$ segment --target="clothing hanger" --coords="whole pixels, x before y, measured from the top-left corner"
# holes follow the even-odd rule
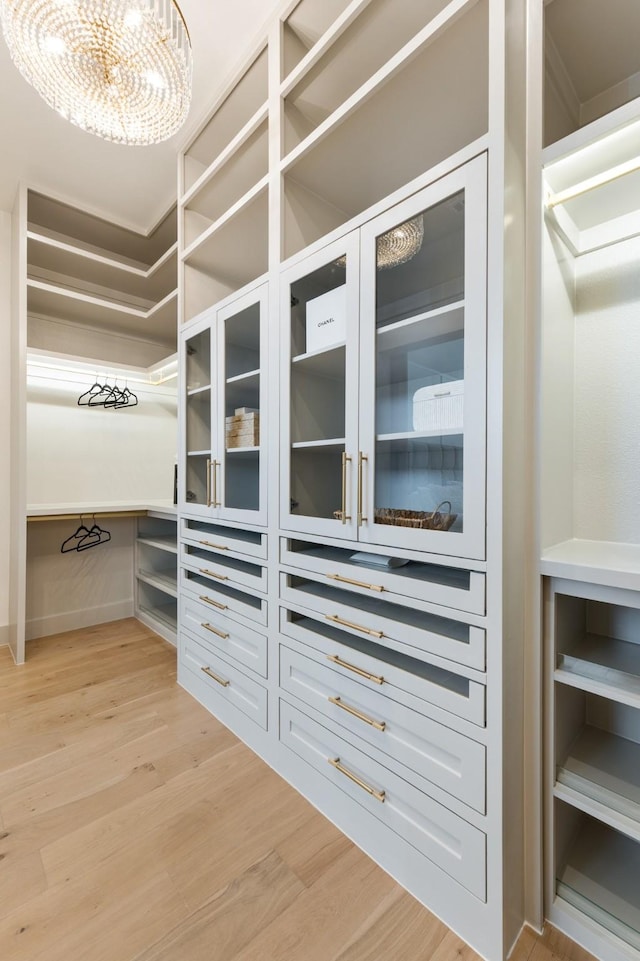
[[[60,551],[62,553],[70,552],[76,550],[77,550],[79,544],[90,532],[83,522],[83,516],[80,514],[80,524],[75,532],[63,542]]]
[[[80,395],[77,402],[78,406],[88,406],[92,397],[99,393],[104,389],[102,385],[99,384],[98,379],[98,375],[96,372],[96,381],[87,391]]]
[[[107,379],[105,379],[105,383],[101,388],[99,392],[95,393],[88,399],[88,407],[104,406],[105,400],[111,395],[113,388],[108,385]]]
[[[76,550],[79,552],[109,541],[111,540],[111,533],[101,528],[97,523],[93,513],[93,525],[87,532],[77,545]]]

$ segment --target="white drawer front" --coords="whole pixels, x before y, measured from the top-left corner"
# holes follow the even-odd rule
[[[280,608],[280,629],[282,633],[317,651],[330,661],[334,669],[339,671],[346,677],[355,676],[374,688],[382,683],[388,696],[422,713],[428,713],[433,707],[480,726],[485,726],[485,689],[484,685],[410,655],[403,645],[392,645],[386,640],[380,641],[340,629],[320,616],[307,614],[300,610]]]
[[[356,596],[318,580],[282,572],[281,577],[280,596],[284,600],[317,612],[335,625],[385,643],[385,639],[398,641],[419,656],[419,651],[427,652],[457,664],[464,665],[478,671],[485,670],[485,630],[467,623],[394,604],[375,598]]]
[[[267,624],[267,601],[262,597],[214,580],[200,573],[198,569],[182,566],[180,574],[181,591],[185,592],[207,604],[219,612],[239,619],[246,623],[256,622],[263,625]]]
[[[252,558],[267,559],[267,536],[264,531],[244,530],[234,526],[229,526],[192,519],[183,518],[180,527],[180,533],[181,539],[200,546],[205,547],[225,553],[231,552]]]
[[[280,649],[280,686],[360,738],[481,813],[485,813],[485,750],[484,746],[388,698],[382,684],[375,690],[356,680],[344,676],[334,669],[332,662],[319,663],[281,644]]]
[[[180,619],[181,629],[188,631],[202,643],[213,654],[219,653],[237,663],[254,671],[262,677],[267,677],[267,639],[263,635],[239,622],[217,612],[214,608],[185,594],[180,599]]]
[[[214,655],[195,639],[185,632],[180,636],[180,657],[182,666],[200,678],[208,687],[211,705],[207,704],[212,713],[216,713],[216,699],[231,704],[263,729],[267,729],[267,691],[256,681],[248,677],[221,657]]]
[[[353,550],[282,537],[280,541],[280,559],[283,564],[304,570],[321,574],[331,582],[353,592],[378,596],[404,604],[415,605],[423,609],[429,605],[438,605],[483,616],[486,612],[486,577],[483,573],[411,560],[406,566],[391,568],[365,561],[356,563],[352,560]],[[359,551],[358,556],[366,556],[366,552]]]
[[[478,898],[486,900],[486,835],[376,761],[281,699],[280,704],[280,738],[282,742],[340,788],[344,793],[362,805],[391,830],[405,839],[424,855]]]
[[[225,556],[202,547],[183,542],[181,546],[180,555],[182,563],[212,580],[232,586],[265,594],[267,590],[267,570],[266,566],[229,556]]]

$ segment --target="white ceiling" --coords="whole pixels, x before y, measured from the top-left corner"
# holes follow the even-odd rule
[[[192,40],[194,68],[193,99],[188,122],[179,133],[164,143],[148,147],[131,147],[111,143],[84,132],[68,123],[45,103],[14,67],[0,32],[0,210],[12,210],[17,185],[21,181],[126,225],[145,231],[154,226],[175,199],[177,176],[177,153],[209,111],[216,96],[230,75],[260,35],[281,0],[179,0]]]

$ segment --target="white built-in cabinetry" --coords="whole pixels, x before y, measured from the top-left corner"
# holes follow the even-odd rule
[[[135,541],[136,506],[172,505],[174,464],[176,456],[176,392],[170,376],[176,374],[177,252],[175,207],[147,235],[100,218],[41,190],[22,186],[18,193],[14,215],[14,336],[13,355],[15,415],[12,426],[12,485],[11,642],[17,662],[24,660],[26,638],[133,614],[134,610],[157,612],[164,637],[176,639],[176,556]],[[91,528],[95,511],[113,536],[88,552],[60,554],[61,543],[85,520]],[[90,390],[98,383],[130,389],[139,399],[136,406],[92,404],[99,392]],[[172,556],[174,584],[169,595],[166,579]],[[27,538],[27,519],[35,517],[37,521]],[[159,615],[170,608],[168,619]]]
[[[507,70],[522,68],[523,5],[508,22],[501,0],[334,0],[287,2],[221,95],[210,116],[180,158],[178,179],[180,406],[179,483],[179,681],[395,877],[491,961],[503,961],[518,934],[525,913],[522,772],[523,553],[526,549],[526,392],[523,312],[523,192],[518,156],[525,127],[506,111]],[[227,418],[259,419],[259,432],[245,448],[228,443]],[[412,254],[389,265],[384,253],[408,238],[419,236]]]
[[[145,515],[137,519],[135,550],[135,578],[134,611],[136,617],[171,643],[177,645],[177,600],[178,594],[177,571],[177,520],[174,512],[150,510]]]
[[[640,856],[640,517],[638,494],[640,447],[638,384],[640,349],[638,263],[640,252],[640,58],[635,40],[640,24],[637,4],[598,5],[556,0],[545,7],[544,40],[540,29],[537,49],[545,63],[545,76],[538,75],[530,93],[533,120],[538,122],[542,161],[540,245],[541,288],[539,540],[544,608],[543,626],[545,842],[544,888],[546,917],[605,961],[640,957],[640,900],[637,893]],[[544,81],[544,128],[537,110]]]

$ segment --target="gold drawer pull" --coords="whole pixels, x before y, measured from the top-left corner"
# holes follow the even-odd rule
[[[384,677],[375,675],[364,670],[342,659],[337,655],[327,655],[327,659],[339,666],[348,670],[362,677],[379,685],[384,684]]]
[[[374,630],[351,622],[341,618],[337,615],[325,615],[326,619],[338,624],[342,625],[380,639],[384,637],[383,632]]]
[[[228,546],[210,542],[206,540],[200,540],[199,542],[201,545],[210,547],[219,550],[227,551],[229,548]]]
[[[328,761],[334,768],[344,775],[374,798],[384,804],[386,795],[386,791],[377,791],[345,767],[341,765],[339,756],[336,758],[329,758]]]
[[[223,639],[228,639],[230,634],[222,632],[214,627],[208,623],[201,623],[201,626],[208,631],[214,634]]]
[[[221,610],[227,610],[228,606],[215,601],[201,594],[198,598],[202,601]]]
[[[220,685],[224,687],[230,686],[230,681],[223,679],[218,676],[208,667],[202,667],[201,671],[218,683]]]
[[[386,727],[386,722],[382,721],[377,721],[369,717],[355,708],[343,702],[340,697],[329,696],[328,701],[351,715],[376,729],[377,730],[383,732]]]
[[[385,590],[384,586],[376,585],[345,577],[339,574],[327,574],[326,576],[331,579],[344,583],[363,588],[378,592],[382,592]]]
[[[219,580],[224,581],[230,580],[228,576],[219,574],[208,569],[200,568],[199,572],[203,574]]]

